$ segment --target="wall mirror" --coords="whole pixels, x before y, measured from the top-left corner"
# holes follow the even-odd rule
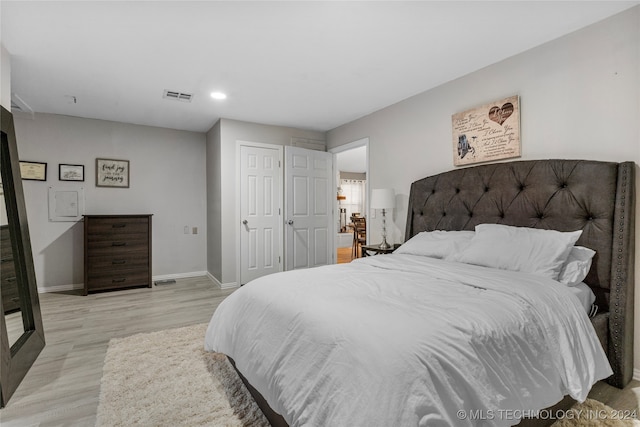
[[[4,407],[44,347],[45,343],[26,212],[12,113],[0,106],[1,131],[0,160],[1,183],[0,220],[0,305],[3,311],[0,317],[1,336],[0,395],[0,407]]]

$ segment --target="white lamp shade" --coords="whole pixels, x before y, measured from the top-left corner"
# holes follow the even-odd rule
[[[373,209],[391,209],[395,208],[395,193],[393,189],[374,189],[372,192],[371,203],[370,207]]]

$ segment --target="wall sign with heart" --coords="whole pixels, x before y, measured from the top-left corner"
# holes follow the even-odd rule
[[[501,108],[497,106],[491,107],[488,113],[489,119],[502,125],[507,118],[511,116],[514,110],[513,103],[508,102],[503,104]]]
[[[462,112],[457,113],[452,115],[452,140],[454,165],[459,166],[482,162],[487,162],[516,157],[520,157],[521,153],[520,138],[520,100],[518,94],[493,101]]]

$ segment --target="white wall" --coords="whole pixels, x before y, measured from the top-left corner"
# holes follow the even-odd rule
[[[206,270],[206,228],[205,134],[199,133],[48,114],[36,114],[33,120],[16,113],[14,117],[20,160],[47,162],[47,182],[23,181],[38,287],[44,290],[68,288],[83,283],[83,223],[48,222],[48,187],[84,187],[86,214],[153,214],[152,274],[156,278],[203,274]],[[95,186],[95,163],[97,157],[130,160],[130,188],[99,188]],[[58,167],[60,163],[85,165],[85,181],[81,183],[58,181]],[[198,228],[198,234],[191,234],[192,226]],[[184,226],[189,226],[190,234],[184,234]]]
[[[627,12],[418,95],[327,132],[328,149],[365,137],[370,139],[370,188],[393,187],[400,196],[394,217],[395,229],[392,236],[396,243],[403,240],[409,186],[414,180],[453,168],[451,116],[455,113],[514,94],[521,96],[522,159],[556,158],[580,158],[619,161],[632,160],[640,163],[639,122],[639,6]]]
[[[1,43],[0,46],[0,104],[9,111],[12,109],[10,104],[11,98],[10,65],[10,56],[8,52]],[[0,199],[0,224],[3,225],[8,223],[6,208],[3,195]]]
[[[4,107],[9,111],[11,111],[11,77],[10,54],[1,43],[0,46],[0,104]]]
[[[209,249],[209,266],[220,266],[220,276],[216,276],[216,272],[209,270],[212,275],[224,286],[235,286],[237,273],[237,234],[241,225],[237,220],[237,205],[236,182],[238,177],[236,151],[238,141],[264,143],[276,145],[291,145],[292,138],[300,138],[318,141],[325,141],[325,136],[324,132],[311,131],[280,126],[265,125],[226,119],[221,119],[207,135],[207,155],[210,160],[219,155],[220,161],[215,163],[219,170],[220,183],[216,182],[218,178],[214,175],[208,176],[208,185],[219,186],[220,190],[209,190],[209,196],[215,199],[207,201],[210,206],[220,203],[220,209],[209,212],[208,222],[220,227],[220,248],[217,242],[213,242],[216,247]]]
[[[423,93],[328,132],[327,145],[331,148],[365,137],[370,140],[370,188],[393,187],[399,195],[390,230],[391,242],[403,242],[410,184],[415,180],[453,168],[451,116],[455,113],[515,94],[521,96],[521,125],[522,159],[566,158],[611,161],[633,161],[640,165],[640,5],[626,12]],[[636,282],[640,282],[640,207],[636,206]],[[640,370],[640,315],[636,314],[635,367]],[[374,243],[379,240],[380,223],[372,223],[370,228]],[[636,291],[635,305],[640,310],[640,291]],[[638,186],[640,190],[640,170],[636,168]]]

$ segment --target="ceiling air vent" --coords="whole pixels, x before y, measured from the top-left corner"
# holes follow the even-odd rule
[[[166,90],[165,89],[163,97],[167,99],[170,99],[185,102],[191,102],[193,95],[191,94],[174,91]]]

